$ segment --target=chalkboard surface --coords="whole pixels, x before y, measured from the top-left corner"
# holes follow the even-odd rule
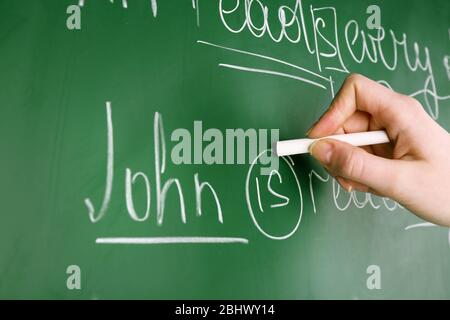
[[[0,298],[106,299],[110,298],[193,299],[303,299],[450,298],[450,230],[425,223],[391,200],[359,193],[345,193],[307,154],[276,161],[267,150],[273,140],[302,137],[327,106],[349,72],[358,72],[422,101],[425,109],[444,127],[450,129],[450,5],[448,1],[432,1],[170,0],[116,0],[0,1],[0,185],[1,203],[0,226]]]

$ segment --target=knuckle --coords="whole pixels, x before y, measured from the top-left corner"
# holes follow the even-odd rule
[[[375,84],[376,82],[372,80],[361,74],[357,73],[351,73],[347,78],[348,81],[354,83],[360,84],[365,83],[370,83],[368,82]]]
[[[356,73],[353,73],[348,76],[344,82],[344,86],[345,85],[349,87],[353,87],[355,91],[357,91],[361,90],[369,85],[370,80],[364,76],[360,74]]]
[[[363,76],[357,73],[353,73],[348,76],[347,77],[345,81],[348,84],[355,84],[360,82],[363,77]]]
[[[423,109],[422,105],[416,98],[408,96],[403,96],[403,100],[406,108],[410,109],[409,110],[413,109],[412,110],[417,112],[420,111],[420,112],[424,110]]]
[[[400,95],[400,105],[392,111],[397,114],[397,118],[401,119],[404,126],[410,128],[411,124],[417,121],[417,117],[423,117],[426,112],[419,101],[412,97],[408,96]]]
[[[423,112],[425,111],[421,103],[415,98],[408,97],[410,98],[410,106],[415,110],[419,112]]]
[[[362,78],[364,77],[360,74],[356,73],[352,73],[346,78],[350,81],[357,81],[361,79]]]
[[[343,156],[341,166],[342,174],[347,177],[355,178],[362,177],[364,174],[364,163],[363,158],[359,152],[353,149],[352,151],[348,152]]]
[[[396,198],[401,197],[400,194],[401,194],[403,189],[404,189],[405,182],[404,180],[405,176],[403,172],[400,168],[397,168],[397,170],[392,170],[389,175],[389,180],[387,184],[386,183],[386,188],[384,193],[388,196],[392,198]]]

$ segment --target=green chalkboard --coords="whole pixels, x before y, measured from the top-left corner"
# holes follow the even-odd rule
[[[444,127],[450,129],[450,5],[448,1],[420,1],[182,0],[84,0],[38,0],[30,1],[0,1],[0,173],[0,298],[90,299],[129,298],[171,299],[305,299],[450,298],[450,230],[425,223],[391,200],[359,193],[346,194],[308,154],[274,160],[268,150],[273,140],[302,137],[313,122],[321,115],[349,72],[358,72],[422,101],[425,109]]]

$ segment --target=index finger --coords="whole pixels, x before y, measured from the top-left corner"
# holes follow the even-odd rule
[[[408,125],[407,117],[402,113],[403,108],[413,99],[399,94],[380,84],[361,75],[356,74],[352,74],[345,80],[343,85],[332,102],[329,108],[309,132],[308,136],[312,138],[317,138],[333,134],[358,110],[365,112],[371,115],[374,121],[382,128],[386,128],[390,136],[395,138],[398,132]]]

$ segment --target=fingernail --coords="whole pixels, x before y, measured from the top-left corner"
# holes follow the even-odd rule
[[[330,142],[323,140],[318,140],[311,144],[309,151],[311,155],[324,165],[328,166],[331,160],[333,146]]]

